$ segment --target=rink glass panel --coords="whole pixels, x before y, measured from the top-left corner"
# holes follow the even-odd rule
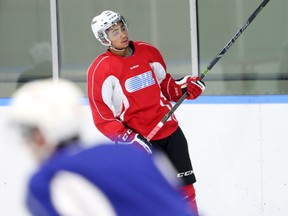
[[[6,97],[10,97],[17,87],[21,86],[25,82],[29,80],[47,77],[52,77],[51,46],[50,7],[49,1],[45,0],[31,0],[19,1],[1,0],[0,3],[0,98]]]
[[[90,26],[91,21],[94,16],[104,10],[109,9],[122,13],[129,22],[129,37],[133,40],[142,40],[154,44],[161,52],[173,77],[178,78],[191,73],[190,7],[189,0],[178,1],[166,0],[135,1],[129,0],[86,0],[80,1],[60,0],[57,5],[57,10],[59,61],[59,76],[75,81],[86,92],[86,72],[91,62],[100,54],[105,51],[105,47],[100,45],[93,35]],[[207,86],[204,95],[259,95],[288,94],[288,40],[288,13],[288,2],[284,0],[270,1],[266,6],[220,61],[214,66],[205,79]],[[19,84],[19,78],[28,72],[27,80],[34,78],[42,78],[52,76],[51,49],[51,28],[50,1],[43,0],[33,1],[35,0],[16,1],[2,0],[0,4],[0,83],[0,97],[10,97]],[[198,2],[199,40],[199,74],[204,69],[257,7],[260,1],[225,0],[213,1],[204,0]],[[46,63],[36,66],[35,58]]]

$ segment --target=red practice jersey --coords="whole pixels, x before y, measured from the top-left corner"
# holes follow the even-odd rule
[[[108,50],[103,54],[97,57],[88,69],[87,80],[87,86],[88,96],[94,122],[99,131],[112,140],[115,140],[118,135],[128,127],[146,137],[168,112],[172,106],[170,101],[177,101],[182,95],[181,90],[169,73],[166,72],[166,65],[159,51],[154,47],[149,44],[139,41],[135,42],[129,41],[134,50],[134,54],[128,57],[123,57],[112,53]],[[178,126],[178,122],[173,114],[170,118],[151,140],[158,140],[167,137],[175,131]]]

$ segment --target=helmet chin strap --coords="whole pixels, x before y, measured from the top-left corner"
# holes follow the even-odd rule
[[[111,45],[108,47],[116,51],[121,52],[125,50],[127,48],[119,49],[115,48],[115,47]]]

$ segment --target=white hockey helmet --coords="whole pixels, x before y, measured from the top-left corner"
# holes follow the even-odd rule
[[[100,15],[96,16],[92,19],[91,26],[93,32],[97,40],[101,42],[101,44],[107,46],[111,46],[111,42],[108,38],[107,33],[106,35],[106,30],[108,30],[111,26],[117,24],[121,20],[128,30],[128,26],[126,21],[123,16],[117,13],[110,10],[105,10],[107,11],[103,11]]]
[[[58,81],[54,81],[51,79],[44,79],[30,82],[24,85],[15,92],[12,99],[9,119],[12,124],[18,126],[24,132],[30,129],[36,128],[39,129],[45,140],[45,145],[54,148],[62,142],[73,138],[80,135],[81,115],[82,110],[81,103],[82,92],[75,84],[70,81],[62,79]]]

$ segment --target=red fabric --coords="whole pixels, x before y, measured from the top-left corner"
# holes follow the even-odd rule
[[[132,56],[126,57],[122,57],[112,53],[108,50],[103,54],[97,57],[88,69],[87,80],[87,92],[94,122],[99,131],[112,140],[114,140],[128,127],[146,138],[153,129],[169,111],[172,107],[169,99],[162,90],[167,88],[167,84],[164,80],[170,77],[166,71],[166,65],[159,51],[154,47],[146,43],[140,41],[136,42],[130,42],[134,47],[134,52]],[[153,138],[153,140],[163,139],[173,133],[178,128],[178,122],[173,114],[165,124]],[[172,78],[171,82],[176,82]]]
[[[167,74],[166,77],[161,84],[161,89],[164,95],[171,101],[177,102],[180,98],[182,95],[181,85],[178,85],[175,81],[171,76],[170,74]]]
[[[196,84],[195,82],[201,79],[199,78],[201,77],[196,76],[198,77],[189,77],[187,80],[187,91],[189,95],[188,95],[187,99],[195,99],[201,95],[202,91],[201,87]]]
[[[195,190],[193,184],[189,184],[191,185],[186,185],[181,187],[180,189],[183,194],[184,198],[188,203],[191,207],[194,213],[198,216],[198,211],[196,199],[196,195]]]

